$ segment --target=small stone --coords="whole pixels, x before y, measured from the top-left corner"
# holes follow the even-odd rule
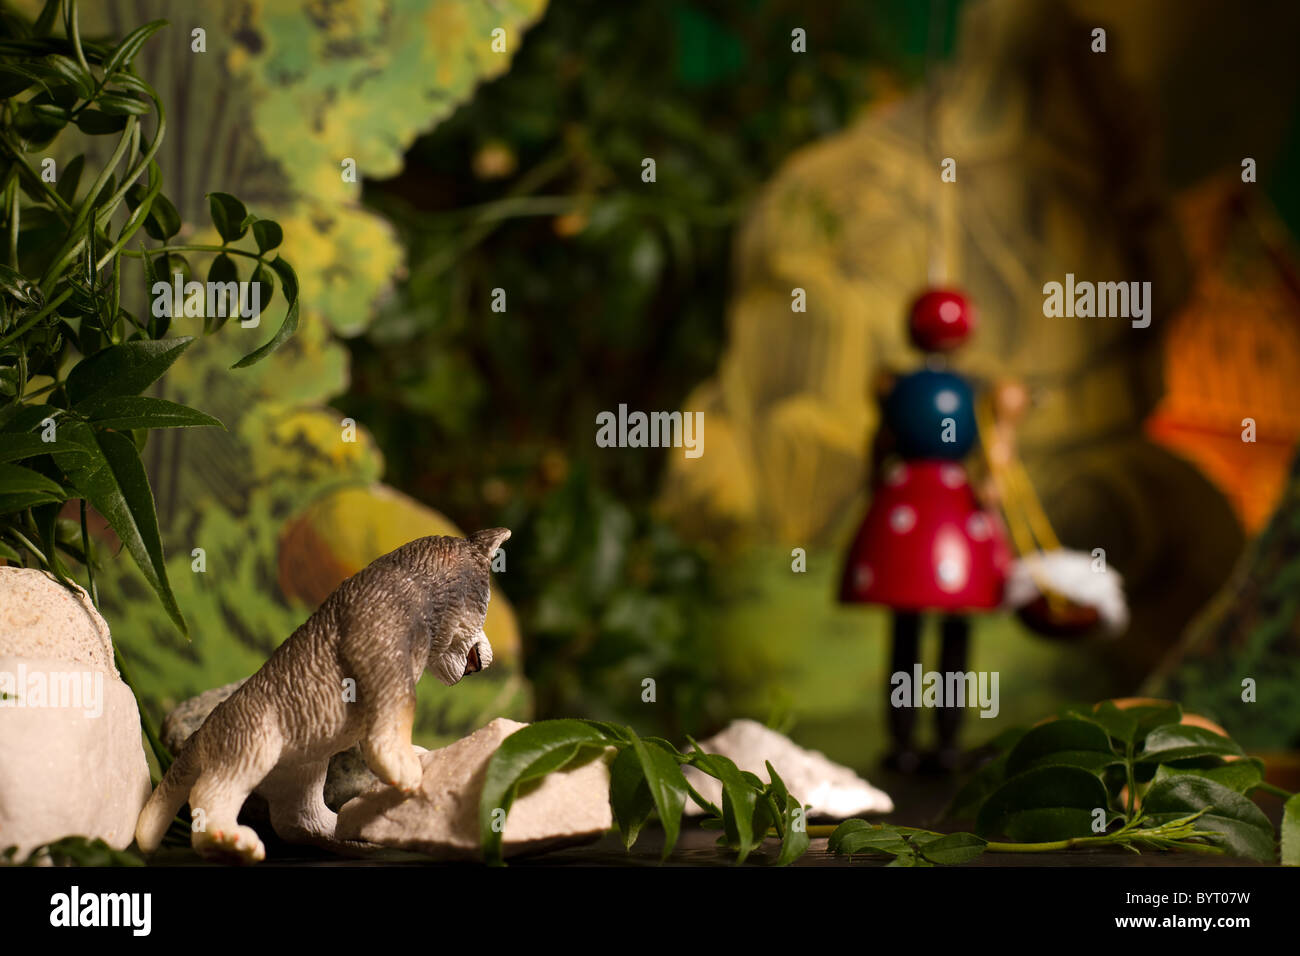
[[[160,729],[160,739],[173,755],[178,754],[189,738],[201,725],[214,708],[226,699],[243,684],[245,680],[239,680],[222,686],[210,689],[184,701],[171,710],[164,719]]]
[[[353,746],[347,750],[334,755],[331,759],[324,786],[324,800],[328,808],[336,812],[351,799],[365,792],[381,782],[365,763],[359,744]],[[421,754],[428,752],[415,744],[414,749]]]
[[[527,724],[499,717],[468,737],[422,756],[423,778],[421,788],[410,797],[381,784],[345,804],[339,813],[335,839],[361,841],[414,851],[442,860],[481,860],[478,810],[488,762],[504,739]],[[607,759],[597,758],[578,766],[547,775],[537,787],[515,799],[507,816],[503,838],[503,853],[510,856],[596,840],[612,827]]]
[[[863,814],[885,814],[895,809],[888,795],[859,777],[850,769],[831,761],[820,752],[803,749],[786,737],[753,720],[742,719],[734,721],[718,734],[699,743],[703,751],[728,757],[742,770],[749,771],[770,782],[764,762],[770,762],[793,797],[809,808],[809,816],[842,819]],[[691,767],[684,767],[683,772],[690,784],[705,798],[717,806],[721,806],[722,790],[720,781]],[[693,815],[705,812],[689,800],[685,812]]]

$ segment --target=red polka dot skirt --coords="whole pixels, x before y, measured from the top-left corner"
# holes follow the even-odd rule
[[[916,460],[893,464],[875,490],[874,498],[855,538],[844,571],[840,597],[843,602],[880,604],[899,610],[985,610],[999,607],[1011,554],[999,515],[981,508],[963,465],[950,461]]]

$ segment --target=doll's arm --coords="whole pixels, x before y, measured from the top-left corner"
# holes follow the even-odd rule
[[[1016,458],[1016,430],[1028,407],[1029,397],[1026,388],[1017,380],[1005,379],[995,383],[992,389],[992,408],[994,420],[991,434],[983,437],[987,458],[991,467],[995,469],[1005,467]],[[990,474],[983,483],[981,492],[987,508],[995,506],[1000,502],[997,487]]]

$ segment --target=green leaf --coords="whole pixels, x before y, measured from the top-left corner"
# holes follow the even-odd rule
[[[85,241],[83,245],[83,279],[87,288],[93,288],[97,281],[97,245],[96,226],[97,208],[92,208],[85,226]],[[94,311],[94,303],[92,298],[91,307]]]
[[[1108,751],[1104,753],[1095,751],[1059,751],[1041,756],[1030,762],[1025,769],[1040,767],[1055,766],[1078,767],[1100,776],[1108,767],[1124,764],[1124,759]]]
[[[89,135],[105,135],[122,131],[126,123],[126,115],[121,112],[113,113],[92,109],[84,109],[73,120],[74,124],[80,131]]]
[[[654,807],[654,803],[637,755],[630,747],[621,749],[611,765],[610,800],[613,816],[622,836],[625,848],[631,848]]]
[[[254,270],[251,281],[260,284],[259,295],[259,301],[263,303],[269,303],[274,296],[275,284],[272,272],[263,265],[258,264]]]
[[[970,778],[964,783],[942,814],[942,819],[966,819],[974,817],[987,798],[1005,782],[1005,770],[1009,752],[1002,752],[972,774]]]
[[[25,860],[15,864],[20,866],[72,865],[84,867],[140,867],[145,865],[145,861],[135,854],[128,851],[114,849],[101,839],[88,840],[82,836],[63,837],[52,843],[32,849]]]
[[[160,241],[167,241],[180,231],[182,224],[178,211],[172,202],[164,195],[160,193],[155,196],[151,205],[150,212],[145,222],[145,230],[150,237]]]
[[[851,819],[840,824],[832,834],[828,841],[828,851],[842,855],[852,855],[857,853],[874,852],[895,855],[908,849],[906,841],[899,831],[886,825],[874,825],[862,819]]]
[[[60,132],[63,128],[62,124],[41,116],[27,103],[19,107],[13,123],[13,128],[20,138],[22,148],[28,152],[47,146]]]
[[[1096,707],[1091,715],[1091,719],[1101,726],[1107,734],[1126,746],[1134,742],[1138,732],[1138,723],[1135,717],[1119,708],[1111,701],[1105,701]]]
[[[662,859],[668,859],[678,839],[681,817],[686,798],[686,783],[676,759],[659,746],[651,745],[632,735],[631,746],[636,756],[665,833]]]
[[[117,71],[129,67],[142,45],[157,31],[168,25],[168,21],[160,19],[145,24],[130,32],[117,46],[104,65],[104,71],[106,75],[110,76]]]
[[[145,115],[152,111],[152,103],[134,96],[123,93],[114,93],[104,92],[96,99],[96,103],[104,113],[118,115]]]
[[[1048,766],[1028,770],[1009,779],[985,801],[977,817],[976,832],[982,836],[1005,833],[1014,838],[1033,842],[1089,835],[1092,810],[1109,806],[1108,792],[1100,779],[1090,771],[1070,766]],[[1025,836],[1026,831],[1032,831],[1033,836]]]
[[[752,830],[756,837],[756,845],[760,845],[770,830],[774,828],[780,821],[780,817],[776,814],[771,800],[761,793],[756,793],[755,807],[751,822]]]
[[[150,300],[152,300],[155,285],[159,280],[159,274],[156,269],[154,260],[142,241],[140,242],[141,259],[146,278],[146,289]],[[166,253],[159,257],[165,261]]]
[[[181,632],[188,632],[168,581],[153,496],[136,445],[128,436],[112,431],[97,431],[82,422],[62,426],[79,448],[77,452],[56,454],[54,458],[73,486],[109,523],[159,597],[166,611]]]
[[[1061,807],[1043,807],[1015,811],[1007,814],[1000,825],[1001,831],[1012,841],[1029,843],[1057,841],[1087,835],[1095,835],[1092,829],[1094,814],[1093,808]]]
[[[280,246],[283,240],[283,231],[281,226],[273,220],[260,219],[253,222],[251,226],[254,238],[260,254],[264,254]]]
[[[783,808],[790,804],[792,799],[783,780],[769,761],[765,761],[765,767],[768,773],[770,783],[768,788],[777,801],[779,806]]]
[[[283,257],[278,257],[269,264],[271,268],[280,278],[288,306],[285,319],[273,338],[262,346],[240,359],[232,368],[243,368],[257,363],[275,351],[292,336],[297,327],[299,319],[299,293],[298,282],[295,272]]]
[[[770,761],[764,761],[770,781],[764,791],[763,799],[775,803],[781,847],[775,866],[784,866],[794,862],[806,852],[811,842],[807,830],[807,807],[802,805],[788,790],[783,780]]]
[[[143,78],[131,73],[119,73],[111,78],[111,83],[116,86],[122,87],[129,91],[151,99],[156,98],[156,92]],[[141,143],[141,152],[147,151],[147,144]]]
[[[21,273],[7,265],[0,264],[0,292],[14,299],[20,306],[38,309],[43,306],[44,298],[38,286],[29,280]]]
[[[10,514],[22,511],[28,508],[43,505],[56,503],[66,500],[66,496],[53,494],[45,491],[25,491],[27,492],[0,493],[0,514]]]
[[[1214,833],[1219,843],[1238,856],[1269,862],[1275,860],[1276,846],[1272,825],[1266,815],[1248,798],[1215,781],[1193,774],[1179,774],[1153,784],[1143,799],[1143,811],[1152,824],[1157,824],[1208,808],[1208,812],[1193,821],[1195,829]]]
[[[647,744],[652,744],[661,748],[674,757],[678,763],[684,762],[685,758],[672,743],[663,738],[654,736],[647,736],[639,738]],[[629,728],[625,728],[625,732],[629,734],[628,741],[636,733]]]
[[[579,720],[561,719],[536,722],[518,730],[504,741],[489,761],[479,807],[480,840],[486,862],[496,865],[502,862],[503,826],[499,831],[494,829],[494,811],[501,809],[508,813],[519,787],[523,784],[566,766],[584,750],[603,749],[612,743],[601,730]]]
[[[760,833],[756,842],[753,827],[753,823],[757,794],[733,762],[724,756],[705,753],[697,748],[689,755],[691,764],[699,770],[721,781],[723,788],[723,812],[728,834],[738,852],[738,863],[743,861],[764,836]]]
[[[1281,827],[1281,861],[1284,866],[1300,866],[1300,793],[1291,796],[1284,805]]]
[[[226,242],[236,241],[244,236],[248,228],[244,224],[247,212],[242,202],[230,194],[219,192],[208,193],[210,212],[215,227],[222,238]]]
[[[163,375],[193,341],[191,336],[168,339],[135,341],[109,347],[78,363],[69,374],[66,383],[67,393],[74,406],[92,398],[132,395],[141,393]]]
[[[9,99],[16,96],[36,83],[40,82],[39,77],[34,74],[15,65],[5,64],[0,67],[0,98]]]
[[[1257,759],[1227,762],[1221,766],[1206,768],[1177,768],[1164,763],[1159,766],[1152,782],[1158,782],[1179,775],[1196,775],[1212,780],[1242,794],[1246,794],[1257,786],[1263,780],[1263,763]]]
[[[64,490],[58,482],[28,468],[24,468],[19,464],[0,464],[0,493],[11,494],[22,492],[43,492],[60,496]]]
[[[1012,777],[1027,769],[1030,764],[1048,755],[1064,751],[1076,752],[1087,751],[1109,755],[1113,753],[1106,731],[1091,721],[1069,718],[1053,720],[1031,729],[1022,737],[1009,754],[1006,767],[1007,776]]]
[[[62,487],[57,482],[31,469],[11,464],[0,464],[0,494],[8,495],[23,494],[35,494],[62,501],[66,496]]]
[[[77,451],[79,446],[57,437],[59,433],[56,428],[56,440],[49,442],[44,441],[41,435],[28,432],[12,434],[6,433],[0,441],[0,462],[10,462],[61,451]]]
[[[108,396],[94,398],[77,405],[74,410],[83,415],[100,427],[120,430],[186,427],[224,427],[220,421],[204,413],[168,400],[146,396]]]
[[[36,115],[62,125],[72,117],[69,108],[56,104],[31,102],[31,108]]]
[[[612,723],[589,719],[580,719],[581,722],[587,724],[606,736],[612,742],[628,743],[631,739],[631,730]]]
[[[34,64],[37,70],[47,70],[48,74],[71,84],[81,99],[88,99],[94,91],[94,82],[91,76],[87,74],[75,60],[61,54],[50,54]]]
[[[988,842],[971,833],[957,832],[926,843],[920,847],[920,853],[926,859],[936,864],[949,865],[958,865],[966,863],[982,855]]]
[[[865,831],[874,831],[880,828],[865,820],[858,818],[851,818],[840,823],[828,838],[827,848],[829,852],[838,852],[843,840],[848,834]]]
[[[206,332],[214,332],[223,327],[232,315],[239,312],[239,293],[236,289],[233,295],[227,294],[228,290],[218,290],[217,295],[222,301],[209,303]],[[238,269],[232,257],[222,253],[215,257],[209,269],[207,279],[208,283],[238,283],[239,279]]]
[[[1143,751],[1136,761],[1141,764],[1162,763],[1211,756],[1244,756],[1244,752],[1236,742],[1229,738],[1202,727],[1181,724],[1158,726],[1147,735]]]
[[[11,405],[0,410],[0,430],[9,433],[18,433],[30,431],[38,426],[43,426],[45,420],[52,418],[57,421],[65,410],[46,404],[33,403],[20,405]]]
[[[166,241],[179,232],[182,224],[177,210],[168,198],[160,192],[154,195],[144,222],[145,233],[157,241]],[[143,184],[137,183],[131,187],[126,196],[128,206],[133,210],[144,200],[147,190]]]
[[[894,858],[890,863],[886,864],[887,867],[916,867],[933,866],[933,864],[923,858],[911,848],[907,847]]]

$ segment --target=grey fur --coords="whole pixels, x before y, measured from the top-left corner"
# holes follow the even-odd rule
[[[416,683],[426,668],[448,686],[492,663],[491,647],[482,630],[490,595],[490,557],[511,532],[501,528],[480,531],[468,538],[425,537],[381,557],[342,583],[236,692],[216,707],[183,749],[140,814],[136,842],[145,853],[156,849],[172,818],[187,798],[195,817],[192,845],[202,854],[251,862],[265,858],[265,849],[254,830],[237,824],[238,811],[255,787],[268,800],[274,830],[285,839],[325,840],[333,838],[335,815],[323,803],[323,781],[331,756],[359,742],[366,764],[382,780],[408,793],[419,787],[423,770],[411,743]],[[345,681],[355,681],[355,702],[345,701]]]

